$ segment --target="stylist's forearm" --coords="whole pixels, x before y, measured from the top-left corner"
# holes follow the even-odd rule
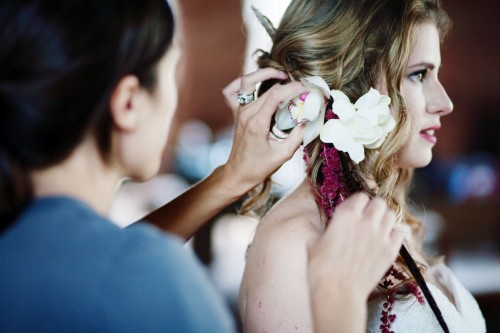
[[[336,288],[330,283],[323,283],[311,288],[311,300],[313,317],[314,333],[362,333],[366,331],[367,310],[366,305],[366,298],[362,297],[351,290]]]
[[[172,201],[149,214],[144,219],[165,231],[174,233],[187,240],[192,236],[207,222],[225,208],[239,199],[253,187],[258,184],[245,183],[239,180],[236,173],[233,174],[225,165],[217,168],[207,177],[195,185]]]

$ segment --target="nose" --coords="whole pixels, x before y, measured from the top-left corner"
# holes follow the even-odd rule
[[[431,97],[433,97],[429,100],[427,108],[429,113],[437,114],[441,116],[445,116],[449,114],[453,111],[453,103],[449,97],[445,89],[441,83],[438,80],[432,89]]]

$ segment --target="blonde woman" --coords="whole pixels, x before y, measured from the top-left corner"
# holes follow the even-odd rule
[[[313,321],[307,279],[307,244],[323,234],[338,205],[355,192],[362,191],[384,199],[397,214],[399,230],[407,231],[400,256],[368,298],[363,317],[369,332],[485,332],[485,322],[476,301],[456,279],[445,265],[436,263],[423,255],[420,236],[421,222],[407,209],[406,196],[413,169],[426,166],[431,160],[442,119],[453,111],[453,105],[438,77],[441,64],[440,45],[450,26],[450,21],[438,0],[374,0],[359,1],[337,0],[294,0],[288,8],[278,28],[274,30],[264,21],[272,35],[273,45],[269,53],[263,52],[258,61],[260,67],[270,67],[287,72],[292,80],[300,80],[311,90],[281,106],[276,115],[272,133],[278,139],[286,137],[288,130],[299,124],[305,124],[304,141],[304,157],[307,167],[307,177],[298,187],[269,210],[259,224],[249,251],[240,293],[241,314],[246,332],[313,332]],[[244,204],[243,211],[257,209],[266,200],[269,189],[269,180]],[[262,84],[261,93],[274,82],[270,80]],[[353,287],[347,284],[338,289]],[[335,289],[329,294],[335,297]]]

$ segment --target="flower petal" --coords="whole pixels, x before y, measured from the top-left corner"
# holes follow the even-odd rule
[[[396,121],[392,115],[391,115],[381,124],[380,124],[385,132],[386,133],[391,132],[396,126]]]
[[[364,145],[373,143],[380,139],[384,134],[382,130],[375,124],[369,119],[364,117],[356,116],[354,121],[350,124],[349,128],[355,141]]]
[[[368,144],[364,145],[365,148],[370,149],[376,149],[380,147],[384,141],[385,140],[385,136],[383,137],[382,137],[377,141],[371,144]]]
[[[357,163],[358,163],[364,159],[364,149],[363,145],[355,141],[351,135],[350,129],[335,118],[326,122],[322,127],[320,133],[320,137],[321,141],[326,142],[333,143],[336,149],[340,151],[347,152],[352,160]]]
[[[359,144],[353,146],[347,151],[351,159],[357,164],[358,164],[363,160],[364,160],[365,155],[364,154],[364,149],[363,145]]]
[[[319,89],[312,89],[307,96],[304,102],[303,110],[302,119],[297,119],[298,123],[306,119],[312,121],[316,119],[321,112],[321,109],[325,107],[325,101],[324,97]]]
[[[275,116],[275,120],[277,128],[281,130],[287,130],[293,128],[297,125],[297,121],[293,120],[290,112],[285,106],[285,108],[281,108],[276,112]]]
[[[369,109],[374,107],[379,104],[381,98],[380,97],[380,93],[376,90],[372,88],[370,88],[369,92],[363,95],[355,102],[354,106],[358,109]]]
[[[356,115],[356,111],[354,107],[350,102],[343,99],[339,99],[333,102],[332,105],[332,110],[339,118],[343,123],[347,123],[352,120],[355,115]]]
[[[330,93],[330,89],[329,87],[322,77],[318,76],[311,76],[300,79],[302,80],[300,81],[308,88],[314,89],[315,88],[320,90],[322,94],[326,97],[328,97]]]
[[[350,147],[356,144],[355,140],[352,136],[350,129],[337,119],[331,119],[325,123],[322,127],[320,131],[320,137],[321,141],[328,143],[332,143],[338,150],[344,151],[348,151]]]
[[[323,109],[319,115],[314,121],[310,121],[306,123],[304,128],[303,143],[304,146],[308,145],[312,141],[319,136],[322,127],[324,123],[324,113],[325,111],[323,107]]]
[[[331,89],[333,90],[330,91],[330,96],[334,99],[334,103],[335,102],[339,100],[343,100],[346,101],[350,103],[350,101],[348,97],[342,91],[338,90]]]
[[[360,109],[356,111],[356,117],[361,117],[369,120],[373,125],[377,125],[379,118],[379,114],[372,109],[368,109],[364,108],[366,109]]]

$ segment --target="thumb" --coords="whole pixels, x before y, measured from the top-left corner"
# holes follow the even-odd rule
[[[282,151],[288,152],[287,153],[287,159],[289,159],[293,156],[295,152],[303,142],[304,128],[304,124],[300,124],[294,128],[283,142]]]

